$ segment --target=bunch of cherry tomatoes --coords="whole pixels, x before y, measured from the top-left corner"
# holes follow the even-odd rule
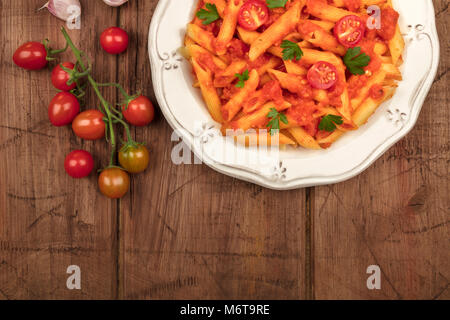
[[[48,47],[48,41],[40,42],[28,42],[19,47],[14,54],[13,60],[16,65],[27,70],[37,70],[45,68],[49,61],[55,60],[52,55],[64,52],[69,46],[77,59],[77,63],[65,62],[58,64],[51,73],[51,80],[54,87],[59,91],[51,101],[48,107],[49,120],[54,126],[59,127],[71,125],[75,135],[82,139],[93,140],[105,139],[113,146],[109,165],[101,173],[98,180],[100,190],[105,196],[115,199],[123,197],[128,191],[130,186],[130,181],[128,173],[139,173],[145,171],[149,164],[149,151],[143,144],[135,142],[131,136],[128,124],[141,127],[147,125],[154,120],[154,107],[148,98],[139,94],[130,97],[121,86],[115,83],[103,84],[97,83],[90,74],[90,68],[83,59],[84,53],[78,50],[74,45],[66,31],[62,29],[67,42],[66,49],[53,50]],[[94,168],[94,161],[92,155],[84,150],[75,150],[68,154],[63,165],[68,175],[77,179],[89,176]],[[101,34],[100,41],[102,48],[110,54],[120,54],[127,49],[129,41],[128,35],[122,28],[112,27],[107,29]],[[80,112],[80,104],[79,100],[84,94],[85,83],[86,79],[100,99],[102,107]],[[104,86],[112,86],[119,89],[124,98],[123,103],[117,108],[105,100],[98,89]],[[117,153],[120,166],[115,165],[116,141],[114,126],[118,123],[123,124],[128,139],[122,142],[122,146]]]

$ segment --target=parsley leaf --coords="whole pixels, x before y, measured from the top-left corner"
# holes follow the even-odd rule
[[[245,70],[242,74],[236,73],[235,75],[239,80],[237,84],[236,83],[236,87],[240,88],[244,88],[245,84],[245,81],[249,80],[249,70]]]
[[[356,47],[354,48],[349,48],[346,54],[343,59],[344,63],[347,67],[350,72],[354,75],[364,75],[365,73],[364,69],[362,68],[368,66],[371,60],[370,56],[364,53],[361,54],[361,47]]]
[[[270,134],[273,135],[279,131],[280,127],[280,120],[285,124],[289,123],[287,118],[285,114],[278,112],[275,108],[271,108],[270,111],[267,116],[270,120],[267,126],[268,127],[270,127]]]
[[[283,48],[283,60],[300,60],[303,55],[303,52],[297,43],[292,42],[288,40],[283,40],[282,45],[281,43],[281,48]]]
[[[335,125],[340,125],[344,122],[342,117],[340,116],[332,115],[328,115],[324,117],[323,117],[319,125],[319,130],[323,130],[328,132],[332,132],[337,129],[337,126]]]
[[[220,17],[215,4],[206,3],[206,5],[205,5],[207,9],[201,9],[197,12],[196,16],[200,19],[205,21],[202,22],[203,25],[208,25],[217,20],[221,18]]]
[[[287,0],[266,0],[266,1],[268,8],[272,9],[275,8],[284,8],[287,2]]]

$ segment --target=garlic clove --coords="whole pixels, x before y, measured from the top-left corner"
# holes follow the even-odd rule
[[[77,8],[81,9],[81,5],[79,1],[80,0],[49,0],[45,5],[41,7],[38,11],[43,9],[45,8],[53,15],[62,20],[66,21],[70,18],[73,18],[74,11],[74,7],[79,7]]]
[[[129,0],[103,0],[104,2],[105,3],[110,6],[116,7],[120,6],[128,1]]]

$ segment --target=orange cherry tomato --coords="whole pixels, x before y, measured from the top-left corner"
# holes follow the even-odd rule
[[[130,179],[128,174],[124,170],[117,168],[108,168],[103,171],[100,175],[98,180],[99,188],[102,194],[109,198],[113,199],[117,199],[121,198],[126,195],[130,187]]]
[[[103,121],[104,115],[100,111],[96,110],[88,110],[79,114],[73,121],[72,126],[74,133],[79,137],[83,139],[90,140],[96,140],[104,138],[105,134],[105,122]]]
[[[147,148],[141,144],[136,147],[129,146],[122,149],[119,153],[119,162],[124,169],[130,173],[138,173],[142,172],[146,170],[149,164],[149,153]]]

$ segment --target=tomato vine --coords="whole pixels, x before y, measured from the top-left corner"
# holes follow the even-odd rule
[[[129,126],[123,119],[123,114],[112,104],[106,100],[100,91],[100,87],[116,87],[124,98],[124,102],[125,106],[139,95],[129,95],[123,87],[117,83],[99,83],[92,78],[90,61],[85,61],[86,57],[85,53],[76,47],[64,27],[61,30],[66,41],[66,48],[61,50],[56,50],[51,52],[62,52],[69,47],[77,60],[74,70],[68,69],[61,65],[62,69],[70,74],[70,79],[68,83],[76,83],[77,86],[78,96],[84,96],[84,89],[80,82],[81,79],[86,78],[88,82],[91,86],[101,103],[101,106],[98,106],[99,110],[104,116],[104,121],[106,125],[106,140],[111,144],[111,153],[108,168],[116,167],[114,159],[117,149],[117,142],[115,128],[114,124],[118,123],[122,125],[126,133],[126,141],[120,141],[124,144],[123,148],[135,147],[142,144],[137,142],[132,138]],[[79,73],[78,68],[81,69]]]

